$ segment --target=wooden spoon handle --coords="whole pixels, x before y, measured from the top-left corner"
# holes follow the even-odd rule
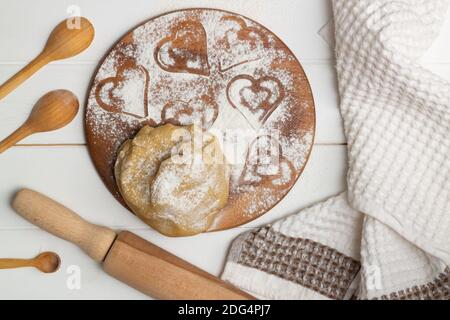
[[[88,222],[69,209],[49,198],[32,190],[24,189],[17,193],[13,201],[12,205],[16,212],[31,223],[52,234],[75,244],[85,251],[91,258],[98,262],[102,262],[116,237],[116,233],[108,228],[92,224]]]
[[[27,126],[23,125],[2,141],[0,143],[0,154],[2,153],[20,141],[32,134],[31,130],[30,130]]]
[[[8,269],[26,267],[34,267],[33,262],[32,260],[24,259],[0,259],[0,269]]]
[[[50,62],[50,59],[44,50],[42,53],[38,55],[38,56],[22,69],[3,84],[0,87],[0,100],[6,96],[41,68]]]

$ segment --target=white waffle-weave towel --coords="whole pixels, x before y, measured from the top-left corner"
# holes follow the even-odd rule
[[[337,70],[342,114],[348,146],[349,169],[347,177],[348,191],[281,221],[242,235],[234,241],[222,277],[261,298],[284,299],[450,299],[450,178],[450,84],[423,68],[418,61],[438,34],[449,4],[449,0],[332,0],[335,25]]]

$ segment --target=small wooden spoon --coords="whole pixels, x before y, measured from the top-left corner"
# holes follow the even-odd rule
[[[19,141],[27,137],[32,134],[42,132],[52,131],[63,127],[72,121],[78,112],[79,104],[77,97],[72,92],[65,90],[55,90],[46,94],[38,100],[26,122],[14,132],[0,143],[0,154],[10,147],[14,145]]]
[[[41,68],[52,61],[59,60],[75,56],[88,48],[94,38],[95,31],[91,23],[86,18],[80,17],[75,17],[63,21],[57,25],[50,35],[42,52],[32,61],[15,75],[0,86],[0,100],[8,94],[30,77]],[[79,19],[79,29],[75,25],[72,27],[71,19]]]
[[[60,258],[56,253],[52,252],[44,252],[32,259],[0,259],[0,269],[7,269],[27,267],[34,267],[42,272],[47,273],[51,273],[55,272],[59,269],[60,263]]]

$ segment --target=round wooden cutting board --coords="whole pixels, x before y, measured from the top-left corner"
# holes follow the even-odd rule
[[[238,14],[212,9],[187,9],[168,13],[149,20],[124,36],[113,48],[102,62],[92,82],[86,109],[86,131],[88,147],[95,165],[104,182],[116,199],[126,206],[115,183],[114,166],[118,149],[124,141],[133,137],[143,125],[157,126],[166,123],[185,125],[195,122],[207,130],[223,134],[223,148],[231,166],[230,196],[227,206],[218,213],[209,231],[231,228],[255,219],[269,210],[286,195],[300,175],[307,161],[314,141],[315,125],[315,114],[314,103],[308,80],[298,60],[280,39],[263,26]]]

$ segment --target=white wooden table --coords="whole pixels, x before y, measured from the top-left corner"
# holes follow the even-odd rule
[[[18,188],[25,187],[33,188],[50,196],[76,211],[88,220],[117,229],[130,230],[215,275],[220,274],[231,240],[242,232],[288,215],[345,189],[346,157],[346,145],[338,105],[338,98],[332,48],[317,32],[332,18],[330,0],[173,0],[169,1],[125,0],[0,0],[0,82],[6,80],[41,50],[49,33],[56,24],[78,10],[92,21],[96,29],[96,37],[92,46],[84,53],[72,59],[49,65],[6,98],[0,102],[0,138],[6,136],[24,121],[36,100],[46,92],[58,88],[69,89],[76,93],[83,105],[91,77],[98,63],[114,42],[137,24],[153,16],[175,9],[193,7],[215,7],[237,12],[259,21],[281,37],[301,61],[310,80],[316,101],[317,123],[316,142],[309,162],[302,176],[285,199],[266,215],[244,226],[231,230],[178,239],[167,238],[150,229],[115,201],[103,185],[92,164],[86,148],[83,127],[83,112],[67,127],[55,133],[35,135],[0,156],[0,257],[32,257],[42,251],[52,250],[61,255],[62,267],[56,274],[44,275],[33,269],[11,270],[0,270],[0,299],[26,298],[59,299],[146,299],[147,297],[108,276],[77,247],[39,230],[16,215],[10,207],[11,197]],[[450,80],[450,19],[447,19],[443,32],[422,61],[432,70]],[[80,273],[80,287],[73,286],[78,269]]]

